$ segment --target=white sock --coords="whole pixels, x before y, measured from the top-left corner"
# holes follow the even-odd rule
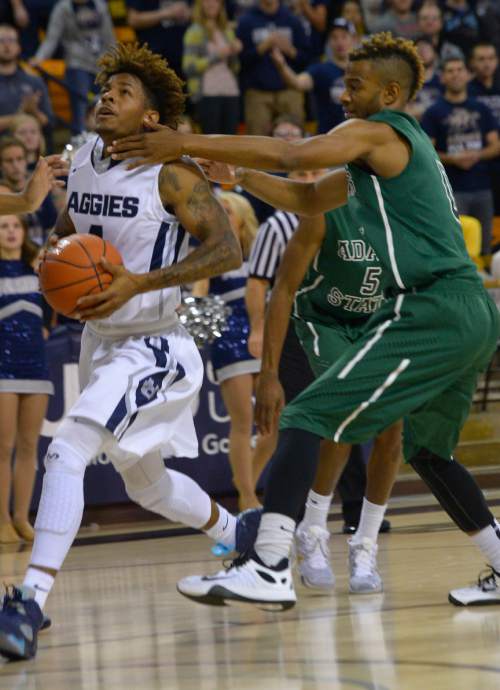
[[[496,572],[500,573],[500,524],[495,519],[495,526],[487,526],[475,535],[471,537],[483,554],[488,564],[494,568]]]
[[[277,513],[264,513],[262,516],[254,549],[259,558],[267,565],[271,567],[276,565],[284,558],[288,559],[296,526],[295,521],[290,517]]]
[[[383,505],[373,504],[364,497],[359,524],[356,532],[352,539],[353,542],[359,542],[364,538],[368,538],[375,542],[377,542],[379,530],[387,508],[387,504]]]
[[[205,531],[206,534],[215,541],[229,547],[234,547],[236,539],[236,530],[237,518],[217,503],[219,511],[219,516],[217,522],[210,528]]]
[[[42,610],[44,607],[48,596],[53,586],[55,579],[52,575],[38,569],[30,566],[27,571],[23,583],[23,587],[30,587],[34,592],[34,598]]]
[[[333,493],[325,496],[317,493],[311,489],[308,494],[306,503],[304,516],[299,526],[300,529],[305,529],[311,526],[318,526],[324,529],[327,529],[327,520],[332,499],[333,499]]]

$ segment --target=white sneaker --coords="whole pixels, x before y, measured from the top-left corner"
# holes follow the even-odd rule
[[[364,537],[361,541],[357,542],[352,539],[348,540],[349,550],[350,581],[349,588],[350,593],[373,593],[382,592],[383,588],[382,581],[377,569],[376,559],[378,548],[377,544],[368,538]]]
[[[449,593],[448,598],[451,603],[457,606],[500,605],[500,587],[498,582],[496,576],[500,577],[500,573],[496,572],[491,566],[486,570],[481,572],[479,576],[476,584],[464,588],[451,590]]]
[[[275,567],[267,567],[253,551],[250,555],[244,556],[235,560],[227,570],[220,571],[212,576],[192,576],[181,579],[177,584],[178,591],[183,595],[195,601],[209,605],[222,606],[232,602],[241,602],[253,604],[264,610],[279,611],[288,609],[294,606],[296,602],[296,598],[291,571],[288,560],[284,559]]]
[[[330,534],[328,530],[316,525],[312,525],[304,528],[298,527],[295,534],[295,541],[298,564],[298,568],[303,584],[307,587],[326,590],[334,587],[335,579],[330,562],[330,553],[329,546]]]

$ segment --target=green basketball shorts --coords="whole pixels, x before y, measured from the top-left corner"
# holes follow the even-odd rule
[[[404,441],[404,455],[408,461],[422,446],[443,458],[450,458],[457,444],[460,431],[468,415],[479,373],[485,370],[495,350],[499,334],[499,318],[497,308],[481,286],[465,281],[443,279],[420,291],[406,293],[389,300],[369,319],[360,335],[320,377],[283,409],[279,428],[300,428],[337,442],[350,443],[366,442],[400,419],[405,418]]]
[[[314,374],[317,378],[338,361],[348,348],[360,338],[369,319],[360,319],[358,323],[335,321],[328,325],[317,321],[313,322],[296,319],[294,323],[296,333],[305,352]]]

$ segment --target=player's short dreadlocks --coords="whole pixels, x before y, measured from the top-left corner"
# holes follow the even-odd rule
[[[350,62],[362,60],[399,63],[401,69],[395,74],[396,80],[398,75],[408,90],[409,101],[413,98],[423,85],[425,78],[425,69],[413,42],[402,38],[396,38],[389,32],[382,32],[373,35],[369,38],[364,40],[359,48],[350,53],[349,58]]]
[[[182,90],[183,83],[172,69],[168,67],[167,61],[161,56],[152,52],[146,44],[142,45],[135,43],[129,44],[117,43],[101,56],[98,62],[100,69],[95,82],[102,88],[110,77],[119,73],[127,73],[135,75],[142,83],[146,94],[153,108],[159,112],[161,123],[175,128],[184,110],[185,95]]]

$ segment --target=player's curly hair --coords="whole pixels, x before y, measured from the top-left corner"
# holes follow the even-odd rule
[[[117,43],[101,56],[98,62],[100,69],[96,77],[96,84],[102,88],[111,76],[120,73],[127,73],[135,75],[141,82],[152,107],[159,112],[159,123],[176,128],[179,118],[184,113],[185,96],[183,92],[183,82],[168,65],[167,61],[161,56],[152,52],[146,44],[140,45],[136,42],[129,44]]]
[[[425,80],[425,68],[414,43],[406,39],[394,37],[391,32],[380,32],[362,41],[362,45],[349,54],[350,62],[363,60],[376,61],[393,61],[405,66],[404,71],[400,70],[400,76],[403,86],[407,88],[409,100],[413,99],[422,86]],[[410,72],[408,75],[408,67]]]

